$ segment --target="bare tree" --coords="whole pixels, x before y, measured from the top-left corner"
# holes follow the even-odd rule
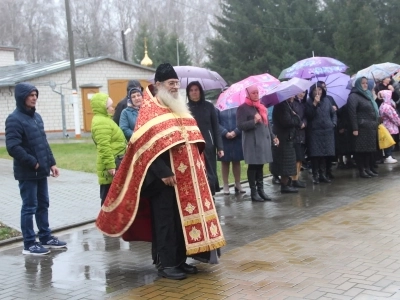
[[[210,23],[214,18],[214,14],[219,12],[219,0],[106,0],[70,0],[72,24],[74,34],[75,58],[90,57],[107,55],[122,58],[122,46],[121,31],[131,28],[132,32],[125,36],[127,51],[130,60],[135,38],[139,35],[139,27],[146,24],[151,36],[156,36],[161,27],[168,34],[174,34],[178,36],[180,41],[187,45],[194,64],[201,65],[207,58],[205,54],[206,40],[214,34]],[[0,26],[0,45],[19,47],[18,58],[30,62],[51,61],[63,59],[67,59],[68,54],[64,0],[0,0],[0,8],[3,14]],[[144,54],[139,52],[138,57]]]

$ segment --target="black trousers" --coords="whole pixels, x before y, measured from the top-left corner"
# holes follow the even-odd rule
[[[365,152],[361,153],[356,153],[355,156],[356,163],[359,170],[361,171],[364,169],[365,169],[369,170],[371,166],[371,162],[373,155],[373,153],[371,152]]]
[[[326,157],[311,157],[311,163],[313,176],[318,176],[320,172],[320,175],[325,175],[326,171]]]
[[[152,256],[154,263],[159,268],[167,268],[179,266],[181,264],[186,261],[186,250],[179,211],[174,188],[166,185],[160,179],[156,179],[141,192],[141,196],[150,199],[152,218],[153,239],[152,246]]]
[[[101,206],[102,206],[106,198],[108,193],[111,186],[111,184],[102,184],[104,185],[100,185],[100,192]]]

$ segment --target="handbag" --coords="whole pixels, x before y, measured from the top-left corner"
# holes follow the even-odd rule
[[[396,144],[393,138],[386,127],[382,124],[379,124],[378,127],[378,136],[379,148],[381,149],[385,149],[390,147]]]

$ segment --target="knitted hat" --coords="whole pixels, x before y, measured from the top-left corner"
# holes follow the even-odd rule
[[[157,67],[155,75],[155,82],[159,81],[160,82],[167,81],[165,80],[172,79],[179,79],[178,76],[173,67],[170,63],[165,63],[161,64]]]
[[[127,102],[129,104],[133,104],[132,102],[131,95],[134,93],[140,93],[142,97],[143,96],[143,92],[142,92],[140,87],[133,87],[135,88],[131,88],[128,93]]]

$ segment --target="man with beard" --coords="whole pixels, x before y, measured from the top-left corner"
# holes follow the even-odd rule
[[[111,236],[122,236],[126,240],[152,240],[152,256],[160,276],[171,279],[183,279],[189,274],[197,273],[197,268],[185,263],[187,255],[215,264],[217,249],[223,246],[225,242],[213,201],[201,155],[204,148],[204,140],[194,118],[190,114],[184,99],[178,94],[179,80],[174,68],[169,63],[158,65],[155,76],[155,84],[146,89],[134,133],[131,139],[124,159],[114,179],[106,200],[97,219],[96,225],[105,234]],[[148,225],[142,226],[147,204],[150,208]],[[151,230],[146,238],[142,232]]]

